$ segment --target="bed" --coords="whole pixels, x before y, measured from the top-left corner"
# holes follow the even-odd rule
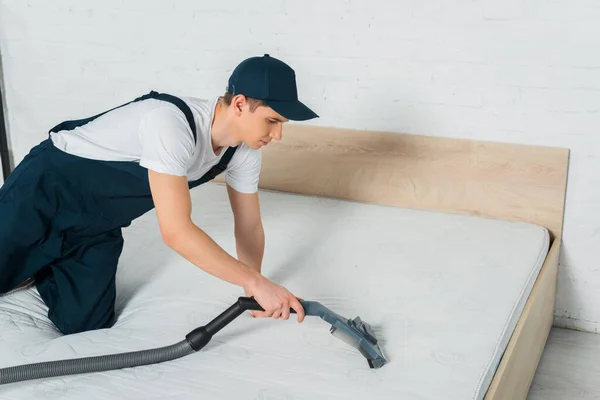
[[[171,362],[102,373],[67,376],[0,386],[1,399],[59,398],[64,399],[287,399],[397,398],[422,400],[439,399],[525,399],[552,324],[569,154],[567,149],[331,128],[293,124],[284,131],[284,140],[264,148],[260,197],[267,242],[262,273],[304,298],[317,300],[346,317],[360,316],[373,326],[389,363],[381,369],[370,369],[362,356],[354,349],[330,336],[326,322],[309,316],[304,322],[256,319],[245,314],[226,327],[202,351]],[[27,287],[0,298],[0,367],[43,361],[138,350],[178,343],[189,331],[208,322],[243,294],[240,289],[204,273],[162,245],[154,212],[149,212],[124,230],[126,244],[118,271],[117,322],[113,328],[63,336],[50,325],[44,307],[34,287]],[[235,254],[232,216],[222,178],[192,191],[194,221],[230,253]]]

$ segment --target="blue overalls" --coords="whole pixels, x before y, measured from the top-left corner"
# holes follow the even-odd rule
[[[0,190],[0,293],[8,292],[28,278],[34,278],[40,295],[49,308],[48,316],[60,331],[66,334],[108,327],[114,322],[115,276],[118,262],[124,244],[121,229],[154,207],[148,180],[148,170],[136,162],[92,160],[69,154],[55,147],[49,137],[32,149],[10,175]],[[196,128],[191,110],[180,98],[152,91],[148,94],[90,118],[63,122],[49,131],[71,130],[115,109],[137,101],[153,98],[173,103],[184,113],[196,140]],[[232,146],[224,154],[220,161],[199,180],[189,182],[190,189],[209,181],[225,170],[237,148]]]

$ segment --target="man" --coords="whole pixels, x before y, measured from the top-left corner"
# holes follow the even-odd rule
[[[281,139],[283,124],[291,119],[301,121],[319,117],[298,100],[295,73],[287,64],[266,54],[261,57],[252,57],[240,63],[231,74],[225,96],[211,99],[182,98],[154,92],[90,118],[63,122],[50,130],[49,137],[31,150],[0,189],[0,293],[7,292],[28,281],[34,282],[48,309],[48,317],[65,334],[109,327],[114,319],[115,275],[123,244],[121,229],[149,210],[155,208],[164,242],[182,256],[206,272],[242,288],[247,296],[253,296],[266,311],[255,316],[289,319],[291,307],[298,313],[298,322],[302,322],[305,314],[297,298],[285,288],[261,275],[264,240],[257,190],[261,161],[261,148],[271,141]],[[210,180],[221,172],[225,173],[229,198],[234,215],[236,244],[238,259],[233,258],[191,221],[190,189]]]

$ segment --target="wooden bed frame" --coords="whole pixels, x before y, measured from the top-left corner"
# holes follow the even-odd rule
[[[550,249],[485,397],[486,400],[513,400],[526,398],[553,321],[557,274],[563,222],[569,155],[569,149],[393,133],[342,129],[296,124],[289,124],[285,127],[282,141],[273,143],[263,149],[263,166],[260,178],[260,187],[268,190],[315,195],[393,206],[467,214],[500,219],[530,222],[548,228],[551,238]]]

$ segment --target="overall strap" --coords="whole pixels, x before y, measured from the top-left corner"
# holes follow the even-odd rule
[[[149,96],[152,98],[169,102],[173,104],[181,110],[185,116],[193,134],[194,142],[195,144],[197,141],[197,137],[196,126],[192,112],[188,105],[184,101],[177,97],[166,93],[159,93],[152,91],[147,95],[144,96]]]
[[[239,146],[235,146],[228,149],[218,163],[215,165],[208,171],[198,180],[193,182],[190,182],[189,185],[192,188],[214,179],[226,169],[228,164]]]
[[[130,104],[136,102],[152,98],[169,102],[173,104],[181,110],[185,116],[188,123],[192,131],[195,143],[197,140],[197,135],[196,128],[192,112],[185,102],[179,98],[165,93],[159,93],[155,91],[151,91],[151,92],[138,98],[88,118],[76,120],[69,120],[61,123],[52,128],[49,132],[58,132],[62,130],[71,130],[84,125],[109,112]]]

